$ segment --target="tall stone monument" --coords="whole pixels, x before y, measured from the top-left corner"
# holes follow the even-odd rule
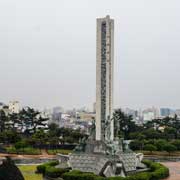
[[[113,141],[114,139],[114,123],[112,119],[113,107],[113,74],[114,68],[113,70],[114,60],[114,20],[109,18],[111,17],[109,16],[104,17],[106,18],[98,18],[97,21],[97,30],[96,51],[96,140],[100,140]]]
[[[120,139],[114,137],[114,122],[112,118],[113,108],[113,75],[114,53],[114,20],[110,19],[107,15],[105,18],[97,18],[97,55],[96,78],[96,119],[95,123],[92,127],[91,134],[87,140],[83,139],[80,143],[75,149],[69,156],[68,165],[74,170],[79,170],[85,172],[92,172],[96,174],[101,175],[108,177],[115,176],[124,176],[129,173],[139,171],[137,170],[145,168],[141,161],[144,155],[140,154],[136,154],[129,149],[128,145],[130,141],[124,141]]]

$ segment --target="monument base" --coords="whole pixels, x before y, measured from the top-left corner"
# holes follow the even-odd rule
[[[90,140],[85,144],[81,143],[69,156],[68,160],[68,164],[72,169],[73,170],[79,170],[83,172],[91,172],[97,175],[106,176],[104,177],[120,176],[124,177],[129,174],[134,173],[139,170],[145,169],[147,167],[142,163],[141,162],[144,156],[141,153],[137,154],[132,151],[126,147],[126,149],[123,149],[121,143],[118,143],[121,141],[115,141],[106,143],[102,141],[96,141]]]

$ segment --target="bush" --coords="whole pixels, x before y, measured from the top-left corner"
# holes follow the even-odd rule
[[[9,146],[11,147],[6,147],[6,152],[12,154],[16,154],[17,152],[16,148],[13,146]]]
[[[91,173],[85,173],[78,171],[73,171],[66,173],[63,174],[62,177],[65,180],[158,180],[163,179],[169,176],[169,169],[164,166],[158,163],[155,163],[147,160],[143,162],[150,168],[150,171],[148,172],[144,172],[138,173],[134,175],[126,177],[112,177],[106,178],[95,175]]]
[[[170,156],[170,153],[176,151],[177,150],[176,146],[175,146],[171,144],[168,144],[164,146],[164,150],[168,152]]]
[[[66,155],[72,152],[72,150],[60,149],[55,149],[53,150],[51,149],[47,151],[49,155],[50,154],[54,155],[58,153]]]
[[[19,141],[15,143],[15,148],[18,149],[22,149],[28,146],[28,144],[23,140]]]
[[[128,178],[120,177],[111,177],[107,178],[103,178],[106,180],[126,180]]]
[[[41,165],[38,165],[37,168],[37,173],[40,173],[48,177],[53,178],[61,177],[62,175],[63,174],[69,171],[68,169],[64,169],[53,167],[59,164],[59,163],[58,159],[57,161],[53,161],[45,163]]]
[[[37,171],[36,172],[38,173],[45,174],[46,167],[43,163],[42,165],[38,165],[37,167]]]
[[[105,178],[98,176],[92,173],[86,173],[78,171],[72,171],[70,172],[64,173],[62,176],[63,179],[66,180],[105,180]]]
[[[57,160],[53,161],[51,161],[44,164],[47,166],[55,166],[59,164],[59,161]]]
[[[27,147],[19,149],[17,149],[13,146],[9,147],[6,148],[7,153],[14,154],[18,154],[16,153],[21,154],[37,155],[42,153],[39,151],[41,150],[37,149],[31,147]]]
[[[147,161],[143,161],[150,169],[151,173],[150,171],[151,176],[150,180],[156,180],[163,179],[169,176],[169,169],[163,165],[159,163],[155,163],[151,161],[145,160]]]
[[[169,169],[166,167],[158,163],[155,163],[151,161],[147,160],[143,161],[144,165],[145,163],[150,170],[148,171],[150,172],[144,172],[138,173],[134,175],[126,177],[112,177],[106,178],[99,176],[96,175],[92,173],[87,173],[75,170],[68,172],[70,170],[66,169],[62,169],[53,167],[59,164],[59,161],[54,161],[42,164],[42,165],[37,166],[37,172],[40,173],[44,174],[44,175],[49,177],[52,178],[62,177],[65,180],[158,180],[163,179],[169,176]]]
[[[138,150],[142,149],[143,143],[144,142],[139,140],[135,140],[130,143],[130,148],[133,150]]]
[[[148,145],[145,145],[144,149],[151,152],[152,154],[152,151],[156,151],[157,150],[156,146],[155,146],[151,144],[146,144]]]
[[[65,169],[56,168],[52,166],[48,166],[45,170],[45,175],[49,177],[54,178],[61,177],[63,173],[64,174],[65,172],[69,172],[67,171],[69,170]]]
[[[53,161],[42,164],[37,166],[37,173],[45,174],[46,170],[47,167],[51,167],[52,165],[52,167],[58,165],[59,163],[59,161],[57,160],[55,161]]]
[[[167,141],[163,139],[158,139],[160,140],[155,141],[155,146],[156,146],[158,151],[163,151],[164,150],[164,146],[169,143]]]
[[[128,177],[123,180],[150,180],[151,178],[151,174],[147,172],[141,172],[143,173],[139,173]]]
[[[180,140],[175,140],[171,143],[175,146],[176,146],[177,150],[180,150]]]

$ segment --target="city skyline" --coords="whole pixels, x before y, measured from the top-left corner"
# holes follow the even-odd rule
[[[160,107],[180,107],[177,95],[180,88],[178,84],[179,70],[179,62],[180,53],[178,48],[180,44],[180,28],[178,22],[180,15],[178,1],[171,1],[147,2],[144,0],[139,0],[130,3],[126,2],[117,2],[103,1],[103,8],[102,1],[97,2],[93,1],[81,0],[77,3],[70,1],[55,2],[43,1],[33,1],[26,3],[22,0],[16,1],[4,0],[0,2],[0,17],[1,15],[0,34],[1,39],[0,46],[0,59],[1,63],[0,70],[1,92],[0,101],[5,102],[13,100],[17,100],[26,105],[34,106],[40,108],[57,106],[58,105],[69,108],[85,106],[92,107],[93,102],[95,102],[95,68],[96,64],[95,51],[95,24],[94,19],[109,14],[118,22],[115,31],[115,78],[115,107],[130,107],[134,108],[155,106]]]

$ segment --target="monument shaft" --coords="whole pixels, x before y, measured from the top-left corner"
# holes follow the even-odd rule
[[[111,20],[109,16],[104,17],[106,18],[98,18],[97,21],[97,40],[96,45],[97,43],[96,50],[96,103],[96,140],[102,140],[113,141],[114,139],[114,124],[112,119],[113,103],[113,76],[114,54],[114,21],[112,18]]]
[[[129,173],[134,172],[145,170],[147,168],[141,162],[144,156],[140,153],[136,154],[130,150],[128,145],[131,141],[124,141],[116,136],[114,139],[114,123],[112,119],[113,103],[113,84],[114,44],[114,20],[110,19],[107,15],[105,18],[97,19],[97,53],[96,82],[96,139],[94,139],[94,126],[92,127],[92,131],[88,139],[86,140],[83,138],[80,143],[69,156],[69,160],[67,164],[74,170],[79,170],[83,172],[91,172],[95,174],[100,175],[107,177],[120,176],[124,176]],[[62,157],[64,158],[64,154]]]

